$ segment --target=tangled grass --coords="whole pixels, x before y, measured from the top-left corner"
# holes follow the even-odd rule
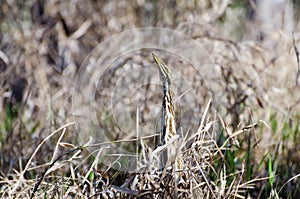
[[[154,150],[142,146],[141,159],[138,163],[138,167],[136,171],[132,173],[124,173],[124,171],[114,169],[110,166],[106,166],[106,170],[98,170],[99,159],[101,154],[101,149],[94,155],[88,151],[89,143],[80,147],[76,147],[70,143],[62,142],[66,129],[72,127],[75,123],[70,123],[63,126],[52,133],[39,144],[24,168],[21,172],[7,177],[2,177],[3,197],[18,198],[48,197],[57,198],[160,198],[244,198],[245,193],[254,188],[256,182],[266,180],[269,178],[254,179],[249,181],[244,180],[246,175],[245,164],[243,163],[241,168],[232,173],[228,173],[228,167],[235,167],[234,162],[228,162],[226,155],[227,151],[236,150],[234,146],[228,143],[239,143],[236,139],[238,135],[246,132],[258,125],[258,123],[247,126],[235,132],[230,132],[226,123],[219,116],[219,120],[226,132],[226,138],[220,147],[212,136],[212,130],[217,121],[210,121],[208,113],[210,102],[206,108],[201,123],[197,132],[191,137],[183,139],[181,144],[183,153],[184,168],[180,171],[174,171],[171,166],[163,170],[159,169],[159,157],[162,152],[167,146],[163,145],[158,147]],[[32,161],[45,143],[56,134],[60,134],[59,135],[51,161],[45,164],[32,166]],[[26,179],[25,173],[34,171],[39,169],[43,169],[38,179]],[[64,154],[57,155],[64,148],[70,148]],[[217,163],[218,167],[214,167]],[[61,175],[61,172],[66,174]]]
[[[193,1],[102,1],[65,1],[45,0],[25,1],[7,0],[1,1],[0,22],[0,81],[1,85],[0,110],[0,196],[7,198],[118,198],[187,198],[296,198],[300,195],[299,178],[300,159],[298,142],[300,138],[299,131],[300,94],[299,89],[299,15],[296,11],[299,7],[299,3],[295,1],[291,4],[284,2],[276,4],[266,0],[260,2],[252,1],[224,1],[220,3],[205,0]],[[182,131],[181,141],[185,167],[182,171],[173,171],[171,167],[161,171],[158,165],[158,156],[165,146],[157,146],[157,133],[152,131],[140,143],[140,157],[135,171],[127,173],[113,165],[99,164],[102,154],[101,147],[91,154],[90,148],[94,148],[93,140],[96,136],[84,143],[79,143],[72,113],[72,101],[74,82],[81,63],[90,51],[100,43],[113,35],[132,28],[147,26],[170,28],[185,34],[201,44],[210,56],[216,68],[212,76],[198,77],[188,63],[165,56],[163,57],[168,65],[180,70],[181,65],[188,66],[181,71],[198,94],[190,104],[192,108],[200,105],[199,112],[188,114],[189,107],[177,107],[184,116],[181,121],[197,121]],[[155,103],[159,103],[161,98],[154,86],[150,85],[136,94],[136,101],[131,101],[128,105],[130,118],[138,125],[142,125],[150,119],[147,115],[156,114]],[[149,63],[150,52],[146,50],[122,56],[102,79],[103,87],[112,90],[122,75],[124,66],[134,68]],[[96,94],[96,105],[99,109],[98,117],[103,131],[113,134],[112,140],[124,141],[120,145],[136,139],[132,133],[124,135],[107,110],[102,110],[110,99],[100,87]],[[178,95],[188,92],[189,88],[179,86],[184,84],[184,78],[178,78]],[[205,82],[215,89],[209,95],[204,83]],[[134,79],[128,87],[128,91],[139,83]],[[137,109],[141,110],[140,118],[135,115]],[[212,104],[208,103],[213,96]],[[137,132],[135,128],[129,132]]]

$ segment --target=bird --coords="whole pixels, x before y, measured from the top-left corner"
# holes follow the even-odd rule
[[[182,170],[183,162],[181,154],[181,150],[179,146],[179,142],[176,136],[178,137],[176,130],[176,126],[174,106],[173,100],[172,89],[172,83],[168,66],[161,61],[152,53],[153,58],[158,68],[159,72],[160,79],[162,83],[163,96],[162,105],[161,122],[160,139],[161,145],[168,144],[167,149],[161,156],[161,167],[164,168],[171,165],[175,164],[175,171]],[[168,142],[172,141],[172,143]]]

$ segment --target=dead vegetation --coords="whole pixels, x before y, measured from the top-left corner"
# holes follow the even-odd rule
[[[205,0],[195,1],[67,1],[43,0],[27,1],[8,0],[0,2],[0,80],[1,86],[0,111],[0,196],[8,198],[154,198],[294,198],[300,195],[299,178],[299,120],[300,105],[299,78],[299,15],[296,11],[300,6],[296,1],[291,5],[283,1],[274,2],[266,0],[261,4],[255,1],[224,1],[220,4]],[[131,151],[129,141],[136,142],[136,125],[143,128],[144,139],[138,144],[141,150],[136,170],[128,173],[115,162],[105,165],[101,163],[102,148],[95,145],[98,136],[80,143],[72,112],[72,99],[76,76],[84,59],[98,44],[116,34],[132,28],[150,26],[169,28],[185,34],[199,42],[207,52],[215,66],[214,75],[204,71],[200,77],[189,63],[163,51],[159,52],[174,72],[176,87],[178,123],[182,126],[182,149],[186,166],[179,174],[171,168],[163,171],[157,166],[158,155],[164,147],[158,145],[157,129],[152,126],[159,126],[160,102],[161,98],[160,91],[155,84],[145,84],[158,79],[155,69],[140,67],[152,63],[150,50],[143,50],[129,53],[119,58],[106,72],[95,94],[95,104],[100,127],[113,140],[127,140],[117,145]],[[117,94],[115,107],[125,107],[130,119],[130,126],[126,118],[117,118],[109,108],[110,93]],[[134,70],[128,81],[121,82],[127,67]],[[269,5],[273,10],[273,14],[262,10]],[[189,85],[196,95],[189,95]]]

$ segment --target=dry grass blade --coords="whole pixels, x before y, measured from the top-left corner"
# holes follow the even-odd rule
[[[19,179],[16,183],[11,191],[12,193],[16,191],[16,190],[22,182],[23,181],[25,172],[28,170],[29,166],[30,165],[32,160],[43,144],[54,135],[64,129],[68,127],[69,126],[74,125],[74,122],[70,122],[72,123],[69,123],[61,127],[52,133],[44,139],[43,140],[37,147],[36,149],[28,161],[25,167],[21,173],[20,174]]]

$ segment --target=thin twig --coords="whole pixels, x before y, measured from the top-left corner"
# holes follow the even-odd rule
[[[293,34],[293,42],[294,50],[296,55],[297,63],[298,71],[297,69],[296,80],[296,88],[299,84],[298,83],[298,81],[300,74],[300,62],[299,55],[299,51],[296,45],[294,34],[294,31]]]

